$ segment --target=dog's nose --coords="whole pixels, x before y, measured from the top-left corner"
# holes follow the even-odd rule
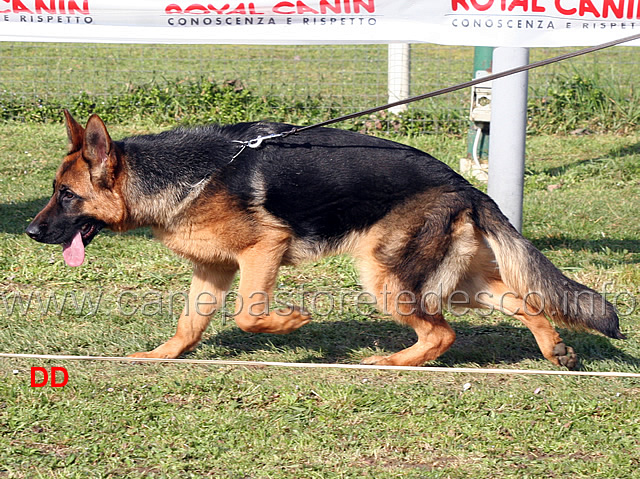
[[[42,224],[38,224],[34,222],[33,222],[27,227],[26,232],[26,234],[33,239],[37,241],[38,239],[42,237],[44,229]]]

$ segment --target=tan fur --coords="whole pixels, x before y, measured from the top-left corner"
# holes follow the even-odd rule
[[[245,249],[256,243],[262,233],[260,228],[256,228],[247,214],[242,212],[223,191],[213,196],[201,201],[206,202],[206,208],[201,208],[196,204],[192,205],[194,212],[179,219],[168,226],[158,226],[154,228],[154,235],[173,251],[195,263],[205,263],[210,264],[221,261],[231,263],[237,263],[237,255]]]
[[[310,316],[296,308],[288,308],[272,311],[269,306],[274,303],[273,298],[273,293],[279,267],[289,242],[290,236],[272,230],[263,235],[257,243],[241,252],[238,256],[238,261],[241,273],[239,288],[239,297],[236,309],[238,313],[235,318],[237,325],[245,331],[262,333],[285,334],[297,329],[310,321]]]
[[[521,259],[527,257],[527,252],[520,243],[504,241],[500,241],[499,239],[487,236],[486,240],[494,253],[497,257],[497,262],[501,265],[503,274],[509,274],[503,279],[516,291],[529,291],[533,285],[529,284],[526,279],[521,274],[522,269],[520,266]]]

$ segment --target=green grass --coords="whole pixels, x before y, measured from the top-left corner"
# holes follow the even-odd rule
[[[433,477],[437,478],[565,476],[599,478],[637,477],[640,391],[636,384],[626,381],[434,375],[364,372],[317,372],[171,366],[69,365],[70,385],[59,391],[35,391],[23,386],[27,373],[25,363],[16,374],[4,375],[0,388],[5,399],[1,459],[6,477],[91,477],[350,478]]]
[[[500,376],[360,371],[300,370],[182,365],[122,364],[2,359],[0,371],[0,477],[16,478],[109,477],[202,477],[241,478],[534,477],[634,478],[640,465],[640,381],[628,379]],[[33,243],[22,231],[50,194],[51,180],[67,143],[62,125],[7,123],[0,124],[0,346],[1,352],[122,355],[155,347],[173,335],[181,298],[171,294],[187,291],[191,269],[142,230],[123,235],[103,233],[88,247],[86,264],[74,270],[63,265],[60,247]],[[535,136],[528,140],[524,233],[569,276],[616,296],[627,341],[614,341],[592,334],[561,331],[563,338],[579,352],[584,370],[640,372],[639,297],[640,228],[637,213],[640,209],[640,135]],[[372,353],[393,352],[413,343],[414,334],[370,309],[347,301],[342,312],[317,316],[314,322],[287,336],[252,335],[239,331],[231,321],[216,315],[200,347],[187,356],[191,358],[356,363]],[[528,329],[501,314],[483,318],[474,314],[448,318],[459,336],[453,347],[434,364],[439,366],[553,369],[552,365],[542,358]],[[278,289],[292,294],[325,290],[352,298],[359,291],[357,275],[350,258],[337,257],[296,268],[282,268]],[[431,136],[398,139],[429,151],[454,167],[467,148],[459,137]],[[70,383],[62,389],[28,387],[30,366],[66,366]],[[110,128],[115,138],[161,127],[121,124]],[[7,310],[19,294],[24,312]],[[44,310],[53,293],[58,302]]]
[[[0,46],[0,119],[28,121],[59,121],[59,109],[68,107],[81,115],[98,110],[111,115],[110,120],[120,123],[160,121],[166,124],[210,120],[227,122],[255,118],[270,118],[306,124],[387,103],[387,47],[383,45],[269,46],[259,45],[136,45],[40,44],[3,42]],[[568,132],[584,128],[597,132],[613,131],[622,132],[635,131],[640,123],[640,101],[635,81],[638,65],[636,48],[619,47],[532,71],[530,75],[529,129],[536,133]],[[408,113],[392,119],[380,115],[366,126],[366,120],[342,126],[358,129],[394,131],[412,135],[427,131],[463,133],[468,127],[469,90],[458,92],[412,104]],[[417,95],[469,80],[472,76],[473,48],[416,44],[411,46],[411,94]],[[243,86],[251,101],[235,101],[227,96],[220,109],[202,100],[200,87],[204,78],[219,87],[230,81]],[[532,49],[531,61],[548,58],[574,49]]]

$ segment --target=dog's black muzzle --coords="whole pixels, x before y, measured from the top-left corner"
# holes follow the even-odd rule
[[[87,246],[98,233],[106,226],[105,223],[97,220],[86,218],[76,220],[73,224],[58,224],[53,227],[46,221],[36,218],[30,223],[25,232],[32,239],[39,242],[49,244],[63,244],[69,242],[73,237],[76,232],[80,231],[84,245]]]

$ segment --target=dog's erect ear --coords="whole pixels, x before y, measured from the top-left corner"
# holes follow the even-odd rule
[[[71,115],[68,110],[64,109],[65,122],[68,138],[68,153],[72,153],[78,151],[82,148],[84,137],[84,130],[81,125],[77,123]]]
[[[116,152],[112,141],[103,122],[98,115],[94,114],[89,119],[86,127],[84,131],[84,140],[82,148],[82,153],[85,160],[89,163],[92,182],[97,183],[102,187],[109,188],[113,186],[114,175],[117,162]]]

